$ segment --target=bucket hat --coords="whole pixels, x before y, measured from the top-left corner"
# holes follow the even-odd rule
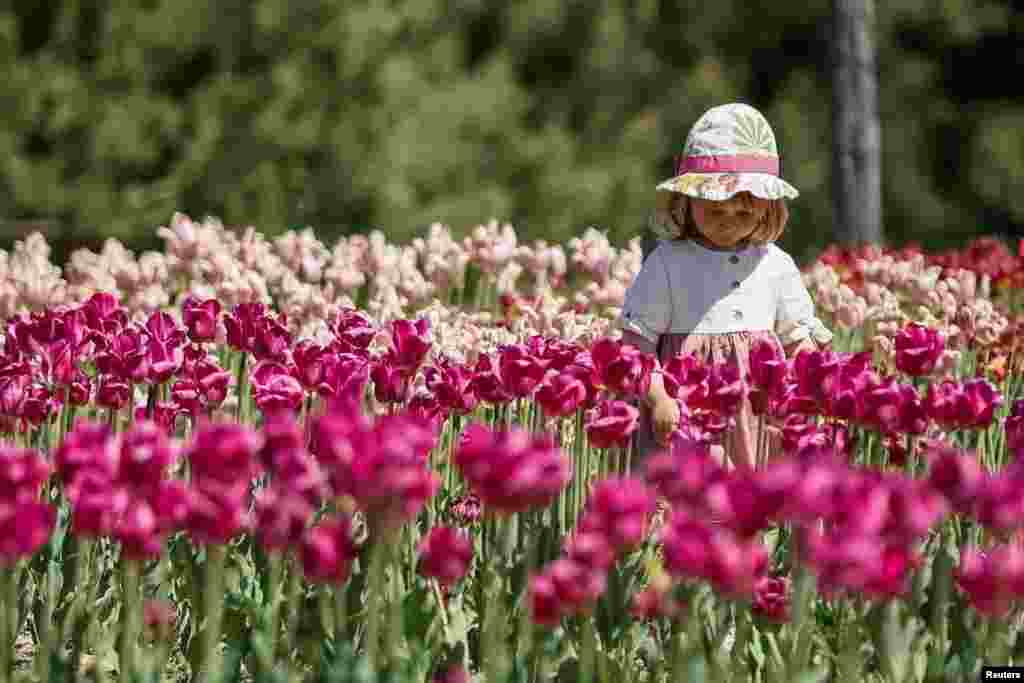
[[[676,157],[675,176],[660,183],[656,188],[656,203],[659,208],[668,208],[673,194],[680,193],[690,197],[721,201],[745,191],[760,198],[770,200],[799,197],[799,193],[793,186],[780,177],[780,159],[774,134],[766,118],[755,108],[742,103],[731,103],[712,108],[703,114],[691,128],[682,153]]]

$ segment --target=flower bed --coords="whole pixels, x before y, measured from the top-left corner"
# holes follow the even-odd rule
[[[1024,550],[1016,538],[1024,521],[1024,406],[1020,352],[1020,257],[986,240],[955,254],[831,249],[804,272],[821,314],[838,333],[833,348],[785,360],[767,346],[754,348],[749,376],[682,356],[663,368],[684,417],[669,449],[637,463],[630,442],[655,360],[622,343],[610,324],[641,261],[638,245],[616,250],[595,230],[565,246],[519,245],[511,226],[483,225],[460,243],[441,225],[413,245],[389,245],[381,234],[346,239],[328,250],[308,231],[271,240],[178,215],[164,235],[166,252],[135,257],[112,241],[98,254],[78,251],[62,269],[49,264],[44,242],[33,236],[4,259],[0,303],[7,318],[0,361],[0,680],[65,680],[87,663],[96,679],[152,680],[172,674],[194,680],[531,681],[806,680],[975,680],[982,665],[1017,661]],[[744,392],[774,435],[760,445],[755,471],[724,470],[713,455]],[[29,661],[14,660],[15,642],[31,644]]]

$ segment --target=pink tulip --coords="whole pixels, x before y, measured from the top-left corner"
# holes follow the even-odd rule
[[[963,452],[949,445],[938,442],[927,444],[926,456],[930,462],[928,470],[928,480],[934,489],[944,495],[954,510],[963,514],[970,514],[974,502],[981,490],[985,475],[981,465],[973,454]]]
[[[915,388],[911,385],[898,383],[891,378],[865,389],[861,394],[858,409],[858,421],[886,433],[923,434],[927,426],[928,420],[923,403]]]
[[[472,412],[477,406],[479,399],[473,390],[472,380],[474,376],[471,369],[462,365],[454,363],[446,358],[441,358],[435,366],[429,366],[425,368],[424,373],[426,387],[446,410],[459,415],[466,415]]]
[[[670,450],[652,454],[645,463],[645,479],[653,488],[675,508],[696,509],[702,505],[704,491],[714,482],[726,476],[724,468],[711,456],[709,444],[690,440],[679,439],[673,442]]]
[[[221,304],[215,299],[202,300],[190,295],[182,302],[182,317],[183,323],[187,329],[189,338],[194,342],[198,343],[215,341],[218,321],[221,313]]]
[[[499,367],[495,364],[491,357],[482,353],[477,360],[471,385],[473,392],[486,402],[496,405],[508,402],[514,398],[512,392],[507,389],[499,371]]]
[[[1002,405],[1003,399],[998,389],[988,380],[981,378],[976,378],[965,382],[963,386],[965,397],[965,412],[961,417],[961,423],[965,428],[985,429],[993,423],[995,410]]]
[[[703,366],[706,372],[700,382],[684,388],[686,404],[693,410],[705,412],[725,417],[734,415],[745,397],[746,389],[741,379],[738,368],[734,364],[723,363]]]
[[[187,457],[190,461],[192,482],[220,484],[227,486],[233,486],[240,482],[245,484],[259,471],[256,456],[263,444],[263,437],[251,428],[231,423],[206,423],[200,425],[195,433],[187,450]]]
[[[831,596],[844,592],[861,593],[872,598],[886,600],[902,595],[907,591],[910,571],[918,565],[918,559],[906,546],[885,544],[880,537],[868,535],[852,536],[846,533],[828,534],[818,531],[804,534],[804,545],[807,549],[806,560],[816,573],[820,590],[824,595]]]
[[[340,310],[330,323],[330,327],[335,339],[338,353],[365,355],[377,332],[369,318],[363,312],[350,308],[345,308]]]
[[[662,365],[662,376],[663,384],[670,397],[677,398],[684,398],[683,389],[700,381],[705,373],[704,365],[694,354],[677,354]]]
[[[441,585],[449,586],[458,582],[467,572],[473,557],[472,541],[467,533],[450,527],[441,526],[432,528],[418,545],[419,571],[423,576],[437,579]]]
[[[256,363],[250,375],[251,388],[257,407],[265,413],[284,410],[297,411],[300,407],[304,396],[302,386],[288,367],[280,363],[263,360]]]
[[[163,548],[163,537],[160,533],[158,518],[150,503],[144,499],[137,497],[130,501],[125,509],[116,521],[113,531],[113,536],[120,542],[122,550],[126,557],[137,559],[146,559],[159,556]]]
[[[370,362],[366,357],[356,354],[343,353],[335,355],[328,354],[323,358],[324,370],[324,377],[317,390],[319,395],[324,398],[331,399],[353,400],[362,398],[365,386],[370,378]]]
[[[324,381],[326,372],[325,357],[329,352],[323,347],[308,339],[303,339],[298,342],[292,350],[292,356],[295,367],[295,375],[306,391],[315,391]]]
[[[419,391],[406,403],[405,412],[410,416],[429,426],[435,434],[440,434],[444,423],[449,415],[448,411],[431,393],[424,391]]]
[[[142,495],[155,490],[162,480],[168,476],[168,469],[178,460],[178,450],[168,438],[166,428],[149,421],[140,421],[134,423],[120,438],[117,479]]]
[[[599,448],[626,447],[637,426],[639,418],[639,411],[634,407],[623,401],[617,400],[605,400],[598,403],[596,407],[588,412],[585,427],[588,439],[594,447]]]
[[[79,421],[65,436],[63,441],[56,451],[54,459],[56,470],[66,487],[72,485],[78,474],[84,471],[97,471],[103,479],[112,479],[118,470],[119,444],[109,425],[83,421]]]
[[[146,345],[146,334],[134,327],[126,327],[124,330],[103,339],[104,348],[98,350],[95,356],[96,367],[103,374],[117,378],[126,382],[138,383],[147,379],[149,372]]]
[[[767,553],[759,541],[755,539],[743,540],[727,529],[707,526],[688,514],[677,510],[671,515],[668,525],[663,529],[661,539],[663,545],[666,570],[679,579],[701,579],[709,582],[719,591],[728,595],[751,595],[757,578],[761,574],[768,560]]]
[[[186,339],[186,332],[178,327],[173,318],[166,312],[159,311],[150,315],[145,324],[145,332],[149,338],[165,342],[171,346],[179,347],[185,343]]]
[[[52,506],[36,501],[23,501],[12,504],[0,499],[0,566],[12,567],[21,559],[31,557],[47,543],[56,523],[57,512]]]
[[[127,311],[121,307],[116,297],[112,294],[105,292],[96,292],[82,305],[81,310],[85,316],[86,323],[90,329],[108,334],[117,329],[124,327],[127,323]]]
[[[531,618],[534,623],[546,627],[554,627],[558,625],[563,614],[560,601],[558,597],[553,579],[546,572],[530,576],[528,591]]]
[[[147,359],[147,364],[149,371],[147,381],[156,384],[161,384],[168,381],[171,377],[180,371],[184,358],[183,352],[180,346],[175,346],[168,341],[152,338],[146,343]]]
[[[606,591],[606,576],[604,572],[579,564],[568,558],[559,558],[545,568],[545,574],[550,577],[559,605],[560,611],[564,614],[573,614],[583,612],[591,608],[593,604]]]
[[[188,412],[176,401],[157,401],[151,408],[147,405],[136,405],[134,416],[135,422],[151,421],[161,429],[166,436],[174,436],[177,418],[180,414]]]
[[[573,375],[568,373],[557,374],[551,373],[541,385],[536,394],[536,399],[546,415],[553,417],[566,417],[575,413],[587,398],[587,390],[583,382]]]
[[[1023,481],[1020,472],[1012,468],[995,473],[985,473],[978,488],[973,507],[973,515],[980,524],[998,533],[1012,533],[1024,527],[1024,501],[1019,494]]]
[[[503,345],[498,348],[499,360],[499,375],[503,384],[504,391],[513,397],[524,398],[532,395],[536,389],[543,380],[546,373],[547,361],[532,354],[528,348],[522,345]]]
[[[228,388],[231,383],[231,375],[213,362],[199,362],[196,367],[193,374],[193,379],[197,382],[202,405],[207,410],[213,410],[219,407],[226,399]]]
[[[348,401],[332,404],[326,413],[313,422],[311,451],[330,479],[334,496],[349,495],[370,516],[373,525],[390,526],[415,517],[440,486],[440,480],[427,468],[427,455],[436,443],[436,435],[430,426],[408,414],[400,414],[379,419],[372,424],[360,413],[357,405]]]
[[[117,411],[122,409],[127,405],[131,399],[131,388],[129,384],[117,377],[108,375],[102,378],[97,389],[96,401],[99,406]]]
[[[196,543],[223,545],[242,533],[250,530],[252,526],[249,511],[248,478],[238,480],[234,483],[223,483],[210,480],[194,484],[189,491],[188,506],[187,531]]]
[[[944,336],[939,331],[912,321],[895,337],[895,359],[897,369],[908,375],[915,376],[922,376],[930,374],[934,369],[941,356],[945,346]]]
[[[792,362],[792,373],[795,383],[792,393],[799,398],[801,403],[806,405],[805,412],[812,412],[819,408],[828,396],[828,388],[835,384],[835,376],[843,362],[843,358],[837,354],[827,350],[817,350],[799,354]]]
[[[450,503],[449,509],[452,516],[460,526],[471,526],[479,522],[482,516],[483,510],[479,497],[473,494],[467,494],[456,499]]]
[[[373,364],[370,376],[374,384],[374,392],[376,400],[382,403],[395,403],[400,404],[405,402],[408,396],[412,376],[400,366],[394,363],[393,359],[385,356]]]
[[[1002,397],[996,388],[985,379],[978,378],[961,383],[946,380],[929,386],[925,404],[929,416],[946,429],[985,429],[993,422],[995,410],[1002,404]]]
[[[577,528],[576,532],[565,541],[564,548],[564,556],[579,565],[589,568],[594,571],[606,571],[610,569],[615,560],[616,549],[611,543],[607,535],[598,528],[592,529]]]
[[[411,375],[417,370],[424,360],[432,345],[430,338],[430,323],[428,319],[422,318],[414,322],[400,319],[392,322],[390,327],[393,358],[393,365]]]
[[[596,483],[589,494],[579,526],[581,531],[601,534],[616,551],[629,551],[640,544],[647,530],[648,523],[656,508],[655,492],[638,478],[610,477]]]
[[[753,613],[775,622],[788,622],[790,617],[791,588],[789,580],[785,577],[778,577],[762,576],[755,582],[751,608]]]
[[[257,321],[255,332],[255,337],[252,342],[252,354],[258,360],[265,360],[283,362],[287,360],[292,344],[292,336],[288,328],[286,317],[280,313],[276,319],[268,315]]]
[[[997,618],[1005,618],[1014,603],[1024,598],[1024,549],[1018,544],[1009,544],[995,547],[986,553],[976,548],[968,547],[962,551],[959,565],[956,571],[956,582],[959,590],[965,593],[971,606],[979,612],[987,616]]]
[[[3,446],[0,450],[0,566],[14,566],[20,559],[31,557],[48,541],[56,522],[56,510],[50,505],[39,500],[41,487],[50,474],[50,467],[36,451]]]
[[[240,303],[235,306],[230,313],[225,313],[223,317],[228,345],[237,350],[242,351],[252,352],[258,325],[260,325],[266,313],[264,305],[260,303]]]
[[[52,469],[37,451],[9,446],[0,446],[0,501],[17,502],[37,499],[39,495],[39,489],[49,476]]]
[[[307,525],[313,517],[315,509],[307,498],[290,489],[287,481],[281,482],[275,480],[272,485],[262,490],[256,499],[255,518],[255,530],[258,541],[269,552],[282,552],[301,543]]]
[[[764,339],[760,339],[753,344],[750,354],[750,367],[748,380],[751,385],[773,396],[781,390],[787,374],[787,365],[782,350],[775,344]]]
[[[778,518],[791,498],[796,482],[793,477],[781,476],[787,473],[781,466],[774,464],[772,468],[764,470],[739,472],[710,483],[704,493],[704,506],[710,516],[742,538],[751,538]]]
[[[133,499],[131,492],[126,486],[108,478],[96,470],[84,470],[78,474],[67,489],[71,509],[72,531],[79,535],[96,537],[113,535],[118,522],[125,514]]]
[[[505,514],[545,506],[551,503],[569,481],[572,470],[571,463],[547,436],[538,436],[517,428],[506,431],[494,431],[480,424],[471,424],[463,433],[455,454],[455,464],[459,467],[470,486],[486,507]]]
[[[341,585],[348,579],[352,562],[357,555],[358,549],[353,539],[351,519],[343,514],[322,520],[318,524],[307,531],[303,538],[300,555],[304,574],[307,579],[316,583],[326,583]]]
[[[652,355],[643,353],[636,348],[608,338],[602,338],[593,344],[590,353],[599,385],[605,387],[612,393],[624,398],[636,398],[646,394],[650,381],[650,374],[656,362]]]

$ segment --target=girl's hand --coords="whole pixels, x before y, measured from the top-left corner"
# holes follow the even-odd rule
[[[813,340],[809,339],[805,339],[787,349],[787,354],[789,358],[794,358],[804,351],[812,352],[818,350],[817,346]]]
[[[679,407],[675,400],[666,396],[654,403],[651,415],[656,440],[658,444],[668,447],[671,435],[678,427],[680,418]]]

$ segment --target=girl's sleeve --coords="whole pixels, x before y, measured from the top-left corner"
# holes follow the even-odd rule
[[[660,335],[667,333],[671,322],[671,296],[669,279],[663,256],[660,250],[656,250],[645,260],[641,269],[626,292],[622,309],[617,322],[621,329],[633,332],[657,345]]]
[[[775,332],[785,347],[809,339],[820,345],[828,344],[832,339],[832,333],[815,314],[815,307],[809,293],[804,285],[801,273],[792,258],[787,254],[780,252],[782,264],[778,284]]]

